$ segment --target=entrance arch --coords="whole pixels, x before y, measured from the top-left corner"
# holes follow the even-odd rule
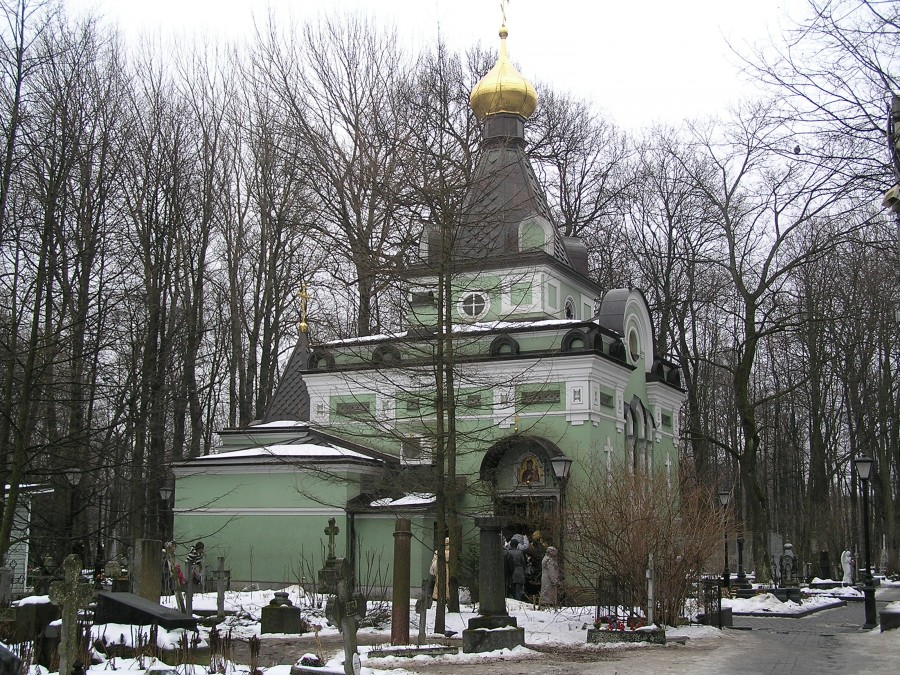
[[[559,506],[560,502],[560,489],[552,469],[551,460],[564,454],[556,444],[543,437],[517,435],[498,441],[486,451],[480,467],[480,479],[489,487],[495,515],[504,518],[503,534],[508,539],[515,534],[524,534],[531,540],[535,532],[540,532],[544,545],[558,546],[561,539]]]

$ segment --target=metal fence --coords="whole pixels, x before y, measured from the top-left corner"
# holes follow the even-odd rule
[[[597,600],[594,620],[595,624],[607,626],[611,629],[624,630],[625,627],[634,627],[635,622],[642,622],[646,620],[646,593],[634,588],[633,584],[620,577],[601,576],[597,578],[596,591]]]

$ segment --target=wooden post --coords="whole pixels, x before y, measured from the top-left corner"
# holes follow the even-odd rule
[[[217,580],[217,617],[222,620],[225,616],[224,605],[225,579],[224,557],[220,556],[218,559]]]

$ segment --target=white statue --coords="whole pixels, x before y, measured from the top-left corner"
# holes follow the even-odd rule
[[[852,555],[849,550],[844,550],[841,555],[841,564],[843,573],[842,584],[853,584],[852,576],[853,578],[853,567],[854,563]]]

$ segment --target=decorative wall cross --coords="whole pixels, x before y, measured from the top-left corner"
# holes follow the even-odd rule
[[[611,484],[612,478],[612,457],[613,449],[610,438],[611,437],[607,436],[605,445],[603,449],[606,454],[606,471],[607,485]]]
[[[79,608],[86,606],[94,596],[94,591],[89,584],[82,581],[80,576],[81,568],[81,559],[74,554],[70,554],[63,562],[65,581],[56,581],[51,584],[49,596],[50,600],[61,607],[62,618],[61,637],[59,648],[59,673],[70,673],[77,659],[79,650],[77,625]]]

